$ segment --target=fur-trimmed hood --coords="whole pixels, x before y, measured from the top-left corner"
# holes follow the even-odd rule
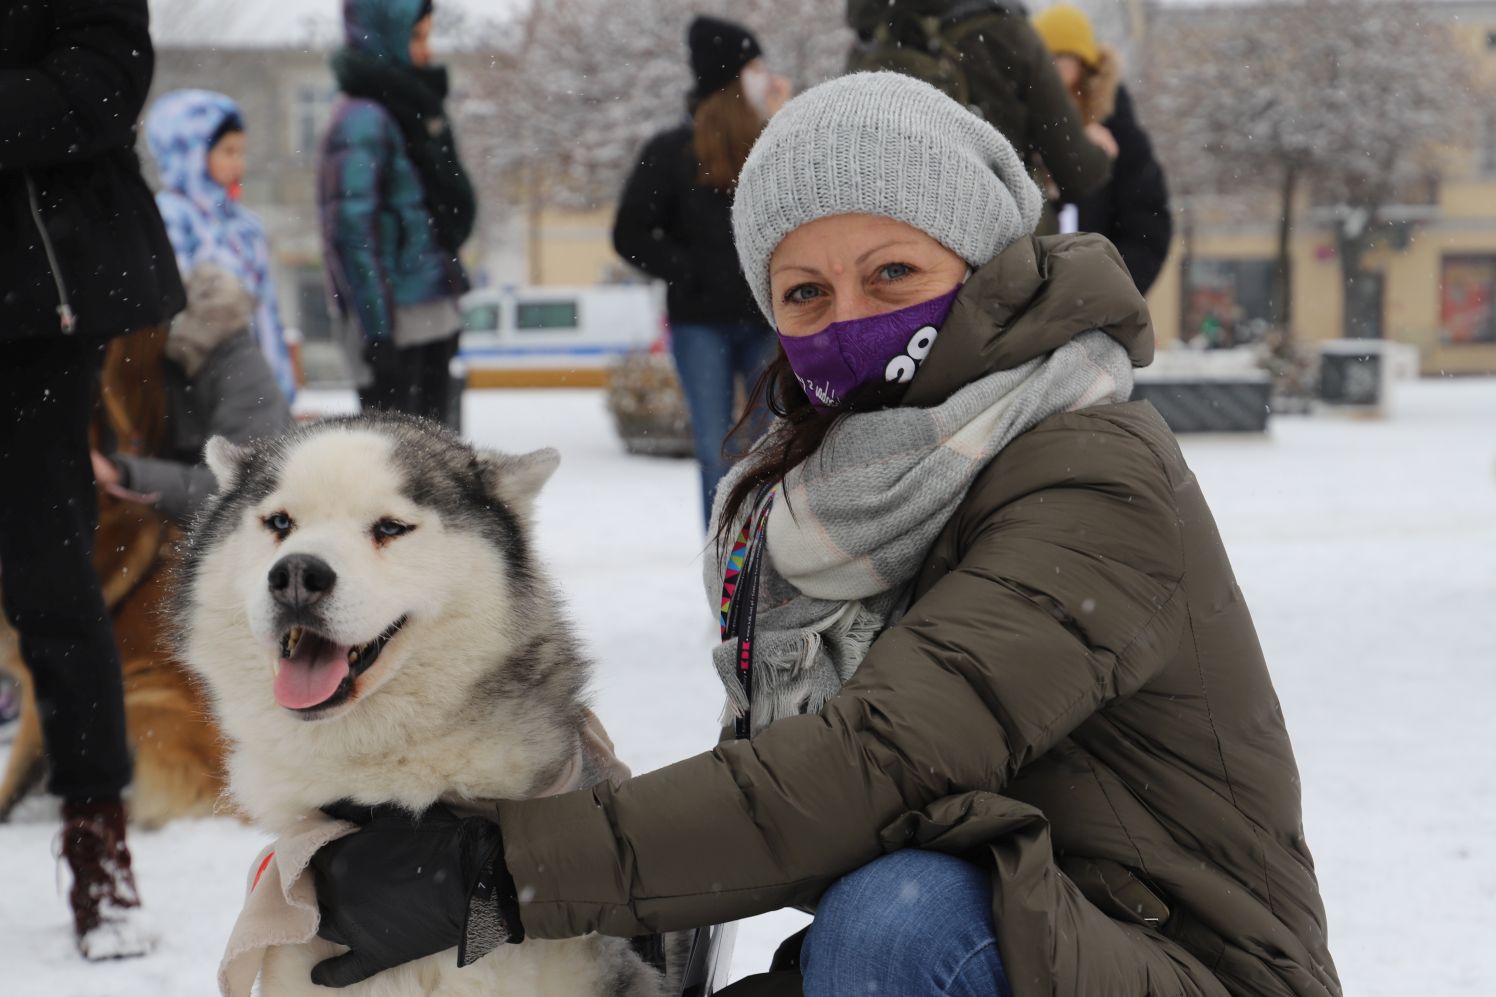
[[[1120,55],[1113,47],[1103,44],[1099,48],[1099,57],[1097,65],[1083,83],[1077,98],[1084,122],[1088,124],[1104,122],[1111,117],[1115,110],[1118,89],[1121,83],[1122,63]]]

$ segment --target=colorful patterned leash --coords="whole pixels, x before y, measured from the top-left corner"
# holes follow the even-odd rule
[[[766,544],[766,524],[776,491],[773,487],[762,491],[730,551],[724,576],[721,605],[721,637],[724,642],[737,638],[737,675],[747,704],[742,713],[735,721],[735,736],[740,739],[747,739],[751,733],[752,653],[757,614],[761,566]]]

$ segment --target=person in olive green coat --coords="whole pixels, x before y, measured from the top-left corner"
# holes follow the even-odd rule
[[[1301,822],[1299,782],[1284,722],[1245,603],[1203,496],[1169,431],[1149,404],[1127,402],[1132,370],[1153,356],[1149,315],[1115,249],[1098,235],[1032,237],[1041,199],[1013,148],[977,117],[919,81],[884,73],[851,75],[805,92],[771,121],[742,172],[733,219],[744,272],[783,345],[769,392],[780,421],[721,485],[715,513],[722,548],[708,569],[708,595],[724,602],[724,643],[717,656],[735,729],[713,750],[615,786],[499,805],[493,819],[383,813],[317,858],[326,935],[353,940],[365,973],[461,943],[470,958],[508,940],[677,931],[797,905],[816,914],[804,941],[784,949],[776,971],[729,987],[732,996],[876,993],[1066,997],[1340,995],[1323,910]],[[429,869],[413,881],[390,869]]]
[[[988,0],[847,0],[846,21],[856,38],[848,58],[848,70],[889,69],[924,79],[976,110],[1027,158],[1038,158],[1064,201],[1076,201],[1103,188],[1110,180],[1119,145],[1105,125],[1084,121],[1022,5]],[[1052,212],[1046,212],[1044,233],[1059,231]]]

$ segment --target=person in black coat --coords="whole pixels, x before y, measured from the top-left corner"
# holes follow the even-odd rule
[[[136,122],[146,98],[154,63],[146,0],[34,0],[0,5],[0,400],[0,595],[31,673],[50,765],[49,789],[63,799],[63,851],[75,875],[70,895],[79,949],[89,959],[137,955],[149,948],[149,936],[138,930],[138,900],[125,841],[121,795],[130,778],[120,663],[91,556],[97,510],[87,431],[101,346],[113,336],[170,320],[186,300],[170,244],[134,152]]]
[[[1159,275],[1168,254],[1172,228],[1166,182],[1147,135],[1136,117],[1132,100],[1121,80],[1120,58],[1109,47],[1097,43],[1089,18],[1076,7],[1060,3],[1035,16],[1035,27],[1054,57],[1056,68],[1077,103],[1086,124],[1100,123],[1112,134],[1118,149],[1110,182],[1098,191],[1073,200],[1077,210],[1076,231],[1101,233],[1117,246],[1139,290],[1146,294]]]
[[[722,453],[733,422],[736,379],[749,389],[774,356],[778,340],[767,326],[741,273],[732,236],[731,204],[738,173],[766,120],[789,98],[789,82],[766,71],[758,42],[745,28],[712,17],[697,17],[689,27],[688,39],[696,85],[690,96],[693,120],[654,136],[643,149],[622,193],[612,234],[616,251],[649,276],[666,281],[672,351],[692,420],[696,456],[700,465],[704,522],[709,515],[716,485],[729,467]]]

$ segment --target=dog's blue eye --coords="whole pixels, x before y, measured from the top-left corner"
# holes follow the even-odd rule
[[[295,524],[285,512],[277,512],[265,518],[264,525],[274,532],[283,535],[288,534]]]
[[[408,533],[414,528],[407,524],[391,519],[382,519],[374,524],[373,531],[376,539],[386,539],[398,537]]]

